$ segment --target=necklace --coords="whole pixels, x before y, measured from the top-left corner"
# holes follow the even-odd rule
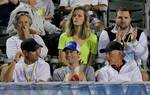
[[[24,69],[23,68],[25,79],[28,81],[26,82],[31,82],[33,80],[33,76],[35,68],[36,63],[34,63],[32,67],[31,76],[28,74],[28,69],[27,64],[25,64]]]

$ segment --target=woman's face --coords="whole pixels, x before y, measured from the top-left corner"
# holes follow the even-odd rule
[[[20,16],[17,23],[17,27],[16,28],[18,32],[16,32],[20,35],[25,36],[27,34],[29,34],[29,31],[28,31],[30,27],[30,21],[29,17],[25,16],[27,15],[24,15]]]
[[[29,28],[30,26],[30,21],[29,17],[25,16],[27,15],[23,15],[19,17],[17,24],[18,28],[25,28],[25,27]]]
[[[78,9],[80,10],[75,10],[72,17],[73,23],[75,25],[79,26],[83,25],[84,21],[85,21],[84,12],[85,11]]]

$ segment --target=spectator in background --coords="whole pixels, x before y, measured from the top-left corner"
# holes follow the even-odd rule
[[[63,12],[64,18],[67,18],[67,16],[71,11],[74,7],[78,6],[82,6],[83,7],[87,10],[88,14],[88,16],[90,16],[91,29],[94,29],[94,32],[96,28],[93,26],[97,26],[98,24],[98,27],[101,27],[102,23],[104,27],[104,25],[103,21],[105,20],[102,20],[102,22],[96,22],[95,24],[94,19],[100,19],[99,15],[101,15],[102,18],[103,15],[99,13],[106,12],[108,4],[108,1],[106,0],[98,1],[100,0],[61,0],[60,3],[59,7],[60,5],[61,15]],[[63,20],[59,23],[62,24],[62,22],[65,20]],[[102,19],[104,19],[103,17]]]
[[[31,28],[35,30],[37,31],[31,34],[36,34],[41,36],[45,43],[48,48],[49,52],[47,53],[51,54],[55,54],[59,52],[58,51],[56,47],[58,47],[58,39],[60,35],[60,29],[56,27],[56,26],[52,24],[44,18],[40,16],[36,13],[37,11],[35,6],[36,4],[36,0],[24,0],[27,2],[25,3],[20,3],[20,4],[11,14],[9,24],[7,28],[7,31],[8,33],[13,35],[14,33],[13,29],[14,29],[13,23],[12,25],[15,16],[18,11],[28,11],[30,16],[31,16],[32,20],[32,23]]]
[[[106,13],[105,14],[107,13],[108,4],[108,0],[92,0],[91,6],[90,9],[90,17],[92,21],[93,19],[91,18],[97,18],[104,22],[104,16],[107,16],[102,14]]]
[[[85,9],[90,10],[91,6],[92,0],[60,0],[60,4],[59,7],[60,5],[60,10],[64,12],[64,14],[69,14],[72,10],[74,7],[79,6],[85,7]]]
[[[0,17],[0,26],[6,26],[7,27],[9,19],[11,13],[19,4],[19,0],[0,0],[0,14],[1,12]]]
[[[106,52],[106,58],[108,61],[109,65],[107,65],[99,70],[97,71],[96,76],[96,80],[102,82],[126,82],[131,81],[133,82],[138,81],[142,81],[142,78],[141,73],[139,69],[134,60],[135,59],[131,60],[124,60],[124,56],[123,49],[124,51],[124,46],[119,43],[120,42],[115,41],[111,41],[106,47],[107,48],[103,49],[103,51],[101,49],[101,52]]]
[[[22,12],[21,10],[20,12],[18,12],[15,18],[14,25],[15,26],[15,30],[13,31],[17,32],[17,34],[7,39],[6,44],[6,53],[8,57],[8,59],[12,59],[11,60],[15,59],[16,56],[18,56],[17,58],[22,56],[21,46],[20,48],[20,46],[22,41],[26,39],[31,38],[35,39],[38,43],[39,44],[44,47],[41,48],[40,58],[41,57],[43,58],[47,56],[48,51],[47,47],[46,47],[44,42],[40,36],[36,34],[31,34],[33,30],[31,28],[30,30],[31,23],[32,25],[32,20],[28,12],[26,11]]]
[[[92,0],[91,10],[95,12],[97,14],[99,13],[97,12],[106,11],[108,7],[108,0]]]
[[[39,51],[40,47],[43,47],[37,43],[34,39],[30,38],[29,39],[25,39],[21,44],[21,49],[22,51],[24,56],[17,62],[16,62],[15,58],[14,60],[10,65],[8,69],[5,74],[4,81],[9,82],[13,82],[11,81],[18,82],[44,82],[48,81],[51,77],[50,73],[50,69],[49,64],[44,61],[44,60],[39,57],[40,52]]]
[[[105,53],[100,53],[99,51],[104,48],[105,48],[107,44],[111,41],[115,40],[123,44],[124,46],[125,58],[124,56],[125,61],[127,59],[135,60],[138,66],[139,66],[146,61],[148,57],[148,53],[147,38],[143,30],[142,30],[131,24],[132,19],[132,15],[130,11],[129,10],[124,8],[121,8],[117,11],[116,16],[116,22],[115,26],[110,27],[103,30],[100,36],[99,41],[98,48],[99,56],[105,59],[106,57]]]
[[[60,0],[59,9],[61,12],[60,11],[61,19],[62,20],[68,18],[68,15],[72,10],[74,8],[77,6],[82,6],[83,7],[88,11],[90,11],[92,0]],[[61,21],[60,23],[62,23]]]
[[[93,11],[97,13],[101,11],[106,11],[108,6],[108,0],[60,0],[60,6],[59,4],[60,8],[60,9],[65,15],[70,13],[73,8],[77,6],[81,6],[86,8],[85,9],[89,12],[89,15],[95,15],[93,12]]]
[[[99,31],[103,29],[103,27],[104,29],[107,23],[106,19],[107,21],[107,12],[108,4],[108,0],[92,0],[92,2],[91,9],[90,9],[93,13],[90,15],[91,19],[91,24],[94,24],[92,25],[96,27],[92,27],[94,28],[94,31],[100,30]],[[96,21],[94,20],[97,19]]]
[[[95,81],[94,73],[94,69],[90,66],[83,65],[80,60],[80,49],[78,44],[74,41],[69,41],[71,42],[68,42],[63,50],[65,53],[65,57],[68,62],[68,66],[66,67],[62,67],[55,70],[53,76],[53,81]]]
[[[12,30],[14,29],[13,22],[16,15],[17,12],[18,14],[18,11],[28,11],[30,16],[31,16],[32,20],[33,23],[32,23],[31,27],[36,30],[36,34],[43,36],[45,36],[47,34],[51,34],[57,31],[59,31],[59,30],[56,26],[52,24],[48,21],[47,21],[42,17],[37,14],[36,11],[35,4],[36,6],[36,0],[25,0],[26,3],[20,3],[20,4],[11,14],[9,22],[7,29],[7,32],[11,34],[13,34],[14,31]]]
[[[70,41],[74,41],[78,43],[80,47],[80,55],[81,61],[84,63],[82,64],[91,65],[93,64],[93,60],[95,59],[95,56],[97,52],[96,49],[97,51],[97,38],[95,34],[91,32],[89,24],[89,19],[86,11],[85,8],[78,6],[80,7],[77,7],[73,9],[69,18],[67,21],[67,26],[66,24],[65,32],[62,34],[61,35],[59,41],[58,47],[59,51],[59,61],[65,65],[69,65],[68,64],[66,61],[65,57],[65,53],[62,51],[66,44]]]
[[[53,19],[54,11],[55,7],[52,0],[37,0],[36,9],[37,7],[37,13],[41,16],[45,18],[45,20],[51,21]]]

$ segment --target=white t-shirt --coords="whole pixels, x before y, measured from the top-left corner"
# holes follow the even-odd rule
[[[24,58],[21,58],[18,63],[16,63],[13,76],[15,82],[28,82],[27,80],[32,77],[32,81],[29,82],[35,82],[40,80],[47,81],[51,78],[50,68],[49,64],[44,61],[43,59],[39,58],[38,61],[37,61],[33,64],[28,65],[24,63]]]
[[[15,36],[13,36],[7,39],[6,44],[6,53],[9,60],[10,58],[10,60],[15,58],[17,52],[20,51],[21,51],[21,46],[20,46],[22,42],[22,39],[21,41],[17,35]],[[33,36],[32,34],[32,38],[39,44],[43,46],[41,49],[41,52],[40,57],[42,57],[43,58],[47,56],[48,50],[42,38],[38,35],[34,34]]]
[[[104,67],[97,71],[96,76],[96,80],[100,81],[101,82],[124,82],[128,81],[126,82],[131,81],[142,81],[142,78],[141,73],[138,66],[136,65],[135,61],[130,62],[132,61],[129,62],[124,64],[120,70],[119,72],[113,68],[109,65],[107,65]]]

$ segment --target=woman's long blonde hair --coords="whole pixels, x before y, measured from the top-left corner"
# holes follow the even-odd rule
[[[78,6],[74,8],[71,12],[67,21],[66,25],[65,32],[67,32],[68,36],[72,36],[76,33],[73,32],[75,32],[73,22],[72,16],[73,18],[73,12],[74,14],[75,10],[82,10],[84,13],[84,18],[85,18],[84,22],[82,26],[82,31],[80,33],[80,38],[83,39],[87,39],[85,38],[89,37],[91,31],[90,30],[89,17],[85,8],[80,6]]]

